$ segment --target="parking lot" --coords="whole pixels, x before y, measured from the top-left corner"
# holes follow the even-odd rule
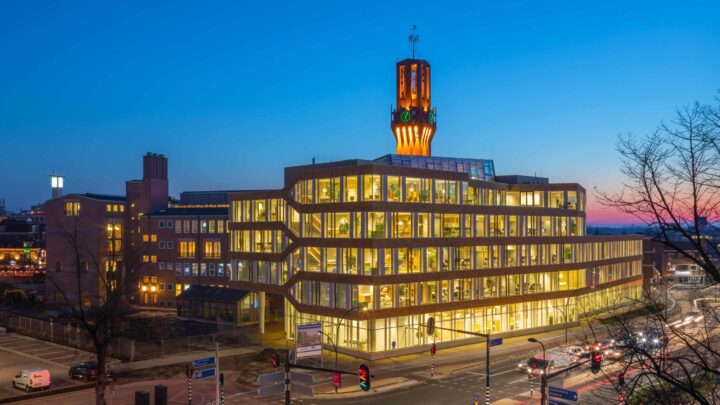
[[[94,356],[90,353],[23,336],[12,334],[2,334],[0,338],[0,398],[21,394],[23,391],[12,388],[12,380],[15,374],[26,368],[45,368],[50,370],[53,388],[61,387],[78,383],[69,379],[67,375],[70,365],[90,359]]]

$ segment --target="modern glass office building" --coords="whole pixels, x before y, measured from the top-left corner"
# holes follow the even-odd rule
[[[295,324],[321,321],[340,349],[361,357],[374,358],[422,350],[430,344],[455,345],[473,341],[461,333],[437,331],[435,336],[426,336],[422,324],[432,315],[438,326],[507,336],[563,327],[566,322],[576,322],[581,316],[639,297],[642,291],[642,238],[638,236],[590,236],[585,234],[586,191],[578,184],[550,184],[547,179],[528,176],[496,176],[493,161],[429,156],[429,141],[411,149],[427,155],[406,154],[412,140],[397,138],[397,126],[431,125],[434,133],[436,115],[429,99],[429,64],[423,63],[425,76],[410,75],[397,92],[411,98],[413,88],[428,89],[423,103],[392,112],[398,153],[373,160],[351,160],[285,168],[285,183],[281,189],[239,192],[230,195],[229,229],[230,233],[231,286],[285,296],[285,335],[294,340]],[[398,75],[413,71],[414,59],[398,62]],[[424,78],[428,84],[413,83]],[[339,337],[334,334],[339,323]]]

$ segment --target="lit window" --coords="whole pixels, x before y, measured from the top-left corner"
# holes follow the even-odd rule
[[[145,234],[143,236],[143,242],[148,242],[149,240],[149,235]]]
[[[157,236],[158,235],[154,234],[152,236],[151,234],[150,240],[151,238],[151,242],[156,242],[157,240]]]
[[[80,202],[76,201],[66,201],[65,204],[64,212],[66,216],[79,216],[80,206]]]

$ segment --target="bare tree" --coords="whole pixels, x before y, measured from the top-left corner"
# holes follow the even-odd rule
[[[617,149],[621,156],[622,172],[626,179],[619,191],[613,192],[598,191],[597,195],[602,204],[632,215],[648,225],[654,239],[677,252],[700,267],[714,282],[720,282],[720,271],[717,260],[720,256],[717,224],[720,220],[720,107],[705,105],[696,103],[677,110],[675,119],[668,123],[662,123],[657,130],[646,136],[628,135],[619,139]]]
[[[596,402],[616,401],[620,397],[625,398],[627,404],[714,404],[720,402],[720,390],[715,382],[720,375],[720,330],[720,318],[716,301],[711,305],[700,305],[698,311],[673,322],[669,319],[661,301],[648,294],[643,299],[635,301],[631,307],[607,309],[588,319],[592,335],[614,337],[615,347],[608,349],[612,356],[606,356],[606,364],[603,369],[607,382],[606,389],[592,391]],[[685,292],[690,300],[707,294],[701,289]]]
[[[116,342],[125,319],[133,311],[126,298],[138,281],[138,276],[143,263],[141,252],[124,242],[121,228],[115,228],[115,224],[110,224],[107,229],[98,229],[98,240],[88,241],[81,231],[82,227],[76,220],[70,229],[61,228],[60,232],[68,250],[73,255],[71,273],[62,275],[49,273],[47,278],[53,285],[72,314],[79,327],[92,342],[97,365],[95,394],[97,405],[105,405],[105,390],[108,383],[108,377],[105,371],[107,367],[110,347]],[[97,292],[87,290],[83,280],[89,278],[98,283]],[[60,283],[60,277],[73,280],[69,283]],[[105,245],[98,251],[97,241]],[[107,231],[107,238],[102,234]]]

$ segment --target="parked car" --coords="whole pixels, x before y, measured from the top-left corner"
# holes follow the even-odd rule
[[[13,388],[23,389],[27,392],[40,389],[48,389],[51,385],[51,376],[49,370],[37,368],[23,370],[13,378],[12,383]]]
[[[84,362],[82,363],[76,364],[70,367],[68,374],[71,379],[79,379],[86,382],[93,381],[97,378],[97,366],[95,362]]]

